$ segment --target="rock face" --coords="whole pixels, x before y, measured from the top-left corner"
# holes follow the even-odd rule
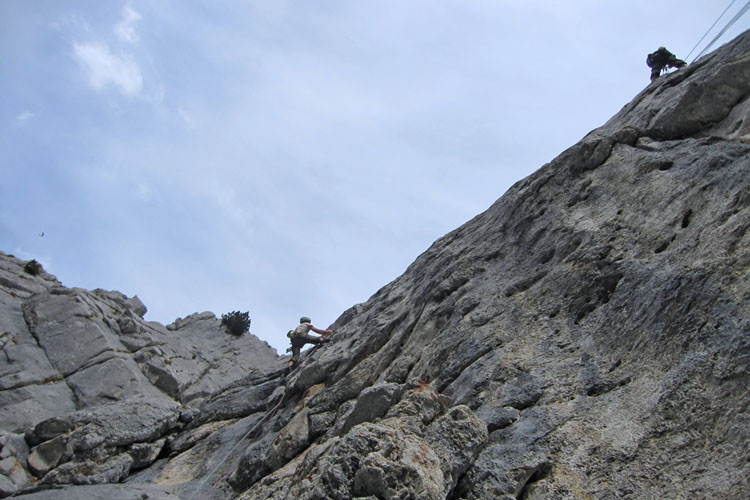
[[[211,313],[197,314],[166,327],[143,321],[144,304],[116,292],[68,290],[47,274],[27,275],[21,261],[0,253],[0,331],[5,358],[0,359],[0,494],[31,500],[66,498],[150,499],[483,499],[750,498],[750,413],[750,278],[750,31],[700,61],[656,80],[603,126],[514,187],[485,212],[434,243],[403,275],[345,313],[332,326],[338,333],[294,373],[284,376],[285,359],[251,335],[229,336]]]
[[[117,483],[156,461],[167,445],[167,439],[199,413],[200,402],[228,384],[279,369],[276,351],[254,337],[228,335],[212,313],[195,314],[166,327],[141,319],[147,310],[137,297],[129,298],[119,293],[65,288],[52,276],[43,272],[32,275],[25,271],[23,262],[0,252],[0,345],[4,353],[0,360],[0,496],[18,493],[34,485],[77,485]],[[86,498],[73,492],[70,498]]]

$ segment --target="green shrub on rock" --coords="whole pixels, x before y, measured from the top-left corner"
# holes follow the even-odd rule
[[[29,274],[35,276],[41,273],[43,269],[42,265],[36,260],[33,259],[27,263],[24,267],[24,271]]]
[[[226,326],[230,333],[236,335],[240,335],[249,331],[251,321],[249,317],[249,311],[242,313],[238,311],[234,311],[222,315],[222,325]]]

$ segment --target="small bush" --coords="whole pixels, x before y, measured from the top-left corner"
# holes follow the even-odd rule
[[[223,314],[221,323],[228,328],[229,332],[235,335],[240,335],[249,331],[251,321],[249,317],[249,311],[242,313],[238,311],[234,311],[230,313]]]
[[[39,274],[43,271],[43,267],[39,262],[35,260],[30,260],[24,267],[24,271],[29,274],[35,276]]]

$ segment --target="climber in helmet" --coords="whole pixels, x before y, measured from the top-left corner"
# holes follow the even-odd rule
[[[325,330],[319,329],[312,325],[309,317],[304,316],[300,318],[300,324],[293,330],[289,331],[288,336],[291,340],[291,345],[292,357],[288,365],[290,369],[295,367],[299,360],[301,348],[307,344],[322,344],[331,340],[327,337],[335,333],[331,330]],[[316,337],[308,334],[311,330],[316,333],[322,335],[322,337]]]
[[[678,58],[664,47],[660,47],[654,52],[647,55],[647,65],[652,69],[651,74],[651,81],[654,81],[658,77],[665,68],[681,68],[686,66],[686,62]]]

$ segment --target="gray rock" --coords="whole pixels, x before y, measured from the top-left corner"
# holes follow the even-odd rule
[[[24,432],[39,422],[49,418],[75,410],[74,395],[65,382],[54,382],[40,385],[33,384],[0,392],[0,421],[3,429],[13,432]]]
[[[140,329],[137,323],[134,318],[128,316],[124,316],[117,319],[117,323],[119,327],[121,334],[134,334],[139,333]]]
[[[80,411],[41,422],[34,428],[31,439],[45,441],[63,434],[69,434],[69,440],[76,449],[90,449],[89,443],[93,436],[101,436],[102,442],[95,445],[103,444],[114,446],[129,445],[136,442],[146,442],[158,439],[169,429],[175,427],[179,413],[178,406],[165,400],[131,400],[98,406],[95,410]]]
[[[453,491],[459,479],[473,464],[477,456],[484,446],[489,436],[486,427],[480,419],[466,406],[457,406],[452,408],[442,416],[429,425],[425,431],[425,438],[430,446],[441,459],[441,468],[445,482],[444,487],[445,491]]]
[[[14,456],[10,456],[0,460],[0,496],[6,496],[11,495],[20,491],[31,483],[31,477],[18,459]]]
[[[81,290],[70,290],[59,287],[49,292],[35,295],[24,304],[25,319],[37,341],[55,368],[66,377],[92,364],[103,361],[112,356],[113,351],[124,350],[117,337],[102,320],[101,314],[92,300],[89,293]]]
[[[58,465],[63,456],[66,452],[68,441],[67,435],[60,435],[33,448],[28,458],[28,468],[37,476],[42,476]]]
[[[268,344],[249,334],[237,336],[227,334],[213,313],[208,312],[189,316],[179,320],[165,328],[152,323],[144,326],[141,335],[149,340],[149,347],[137,352],[136,359],[151,382],[157,387],[184,403],[197,401],[212,395],[224,387],[244,378],[254,372],[266,373],[278,369],[276,352]]]
[[[154,463],[164,447],[166,439],[162,438],[152,443],[135,443],[130,446],[127,452],[133,460],[132,467],[134,469],[142,469]]]
[[[389,408],[400,400],[404,388],[400,384],[386,383],[372,386],[363,391],[357,399],[352,411],[348,416],[343,429],[344,433],[348,432],[352,427],[363,422],[371,422],[385,415]]]
[[[271,444],[266,454],[265,460],[268,466],[273,470],[277,469],[287,463],[299,453],[310,445],[312,435],[311,435],[309,419],[309,409],[304,409],[298,412],[280,432]]]
[[[417,404],[425,399],[436,400],[438,395],[431,389],[420,386],[407,392],[403,399],[414,403],[392,406],[386,418],[376,423],[366,422],[355,426],[341,438],[331,438],[324,444],[312,447],[238,497],[244,500],[266,498],[282,498],[286,495],[300,499],[323,498],[351,498],[355,497],[444,499],[449,495],[459,477],[470,465],[487,438],[486,426],[466,407],[455,407],[444,413],[433,414],[434,406]],[[415,422],[434,422],[426,430]]]
[[[21,463],[25,462],[29,455],[29,448],[22,435],[4,431],[0,431],[0,459],[8,458],[12,456],[18,458]]]
[[[117,483],[126,478],[133,465],[133,458],[127,453],[107,457],[106,461],[99,462],[91,460],[70,462],[61,465],[42,477],[42,484],[52,484],[56,485],[67,484],[83,485]]]
[[[136,363],[128,356],[116,354],[109,359],[79,371],[67,377],[67,385],[73,390],[79,407],[87,408],[111,402],[142,398],[155,399],[167,399],[164,394],[151,384],[141,371]]]
[[[171,488],[146,485],[122,484],[103,484],[101,485],[79,486],[70,486],[40,491],[17,496],[22,500],[82,500],[86,499],[97,500],[103,499],[110,500],[180,500],[179,496],[171,492]]]
[[[490,432],[507,427],[519,419],[520,412],[516,408],[503,406],[500,402],[491,404],[483,405],[477,410],[477,414],[482,420],[486,422],[488,431]]]

